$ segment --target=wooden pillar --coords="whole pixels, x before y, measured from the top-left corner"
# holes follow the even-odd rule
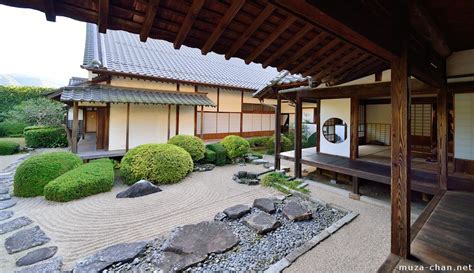
[[[275,137],[274,158],[274,166],[275,170],[279,170],[281,167],[280,152],[281,154],[281,95],[277,94],[277,102],[275,110]]]
[[[179,105],[176,105],[176,126],[175,131],[176,129],[175,135],[179,135],[179,117],[180,109]],[[196,120],[195,123],[193,124],[196,124]]]
[[[167,127],[167,140],[171,139],[170,138],[171,130],[170,126],[171,124],[171,105],[168,105],[168,111],[167,124],[168,122]]]
[[[359,185],[359,178],[355,176],[353,176],[352,179],[352,191],[349,195],[350,198],[356,200],[360,200]]]
[[[354,160],[358,158],[359,138],[358,134],[359,118],[359,99],[356,97],[352,97],[351,100],[351,107],[350,128],[350,158]]]
[[[204,106],[201,106],[201,108],[200,113],[201,111],[200,120],[200,125],[201,123],[200,130],[200,138],[203,139],[204,139],[203,135],[204,121]]]
[[[447,190],[448,172],[448,110],[448,106],[447,99],[448,95],[447,84],[444,84],[440,89],[437,98],[437,142],[438,170],[438,185],[441,190]]]
[[[295,158],[294,167],[294,174],[296,178],[301,178],[302,176],[302,168],[301,164],[302,150],[302,101],[301,97],[297,96],[296,102],[295,113],[295,133],[294,154]]]
[[[410,174],[411,168],[410,149],[410,98],[408,66],[407,42],[405,38],[401,43],[401,49],[399,55],[393,58],[391,65],[391,95],[392,117],[392,133],[391,156],[391,253],[406,258],[410,255]]]
[[[75,101],[73,103],[73,113],[72,132],[72,145],[71,149],[73,153],[77,153],[78,151],[78,141],[79,121],[79,114],[78,103],[79,102]]]
[[[316,152],[320,153],[320,142],[322,130],[320,129],[322,128],[320,115],[321,111],[321,100],[318,100],[317,103],[317,107],[314,114],[315,115],[314,120],[317,126],[316,139]]]
[[[130,133],[129,132],[130,114],[130,103],[127,103],[126,121],[126,151],[130,150],[129,149],[129,137]]]
[[[242,89],[241,94],[241,99],[240,103],[241,107],[240,114],[240,136],[243,137],[243,106],[244,96],[244,92]]]

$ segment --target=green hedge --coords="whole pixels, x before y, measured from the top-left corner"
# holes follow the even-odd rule
[[[284,135],[282,133],[281,138],[281,151],[283,152],[288,151],[293,149],[293,142],[288,138]],[[274,154],[275,136],[272,136],[267,142],[267,150],[269,154]]]
[[[42,129],[46,129],[50,128],[50,127],[42,125],[36,125],[34,126],[28,126],[24,128],[23,133],[27,132],[28,131]]]
[[[248,139],[248,140],[250,147],[254,148],[259,147],[265,147],[267,143],[270,138],[271,137],[265,136],[261,137],[253,137]]]
[[[204,161],[206,163],[210,163],[215,164],[216,160],[216,152],[213,151],[209,149],[206,149]]]
[[[170,144],[144,144],[146,145],[141,145],[127,152],[121,161],[121,174],[126,184],[132,184],[142,179],[145,179],[156,184],[167,184],[179,182],[182,179],[193,170],[193,162],[190,154],[180,147]]]
[[[168,144],[172,144],[182,148],[188,152],[191,156],[194,162],[203,159],[205,155],[205,146],[204,141],[199,138],[195,136],[187,135],[177,135],[173,137],[168,141]]]
[[[231,159],[233,159],[239,157],[243,157],[244,155],[248,153],[250,147],[249,142],[245,139],[239,136],[231,135],[229,135],[224,138],[221,142],[221,143],[225,148],[227,151],[227,156]]]
[[[0,86],[0,122],[4,120],[6,113],[10,110],[16,105],[20,103],[29,99],[40,97],[44,94],[54,90],[50,88],[34,87],[12,86]]]
[[[209,144],[206,146],[207,148],[208,149],[214,152],[215,152],[216,156],[215,164],[218,166],[222,166],[226,164],[227,151],[223,145],[219,143],[212,143],[214,144]]]
[[[0,137],[5,137],[9,136],[12,137],[23,136],[23,131],[24,129],[27,125],[23,123],[17,122],[7,121],[5,121],[0,123]]]
[[[114,165],[112,161],[108,159],[100,159],[98,160],[94,160],[87,164],[85,164],[62,175],[49,183],[44,188],[44,195],[46,199],[59,202],[67,202],[73,200],[82,198],[103,192],[110,191],[114,183]]]
[[[22,197],[31,197],[43,195],[44,187],[51,181],[65,173],[81,165],[83,161],[76,155],[69,152],[54,152],[50,153],[46,153],[30,157],[22,163],[20,165],[17,169],[14,178],[14,195]]]
[[[54,128],[45,128],[25,130],[24,135],[27,147],[34,148],[44,148],[67,147],[68,144],[66,132],[65,132],[64,128],[58,127]]]
[[[12,141],[5,140],[1,140],[0,138],[0,155],[11,155],[17,153],[19,150],[20,145]]]

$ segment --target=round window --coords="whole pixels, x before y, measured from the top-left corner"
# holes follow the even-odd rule
[[[326,140],[330,142],[335,144],[344,142],[347,138],[347,124],[342,120],[338,118],[330,118],[324,122],[322,130],[324,136]]]

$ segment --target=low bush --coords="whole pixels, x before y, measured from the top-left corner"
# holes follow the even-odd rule
[[[23,133],[27,132],[28,131],[41,129],[45,129],[50,128],[50,127],[42,125],[35,125],[33,126],[28,126],[24,128]]]
[[[26,130],[24,134],[27,147],[34,148],[46,148],[67,147],[68,144],[66,132],[65,132],[64,128],[58,127],[52,128],[46,128],[34,129]]]
[[[128,151],[122,159],[120,164],[122,177],[125,183],[130,185],[142,179],[145,179],[156,184],[169,184],[178,182],[193,170],[193,162],[190,154],[180,147],[170,144],[144,144]]]
[[[13,137],[22,136],[24,128],[27,126],[26,124],[19,122],[5,121],[0,123],[0,137],[6,137],[8,136]]]
[[[20,145],[12,141],[5,140],[1,140],[0,138],[0,155],[10,155],[18,152],[19,150]]]
[[[13,191],[15,196],[24,197],[31,197],[43,195],[44,187],[51,181],[65,173],[81,165],[82,161],[79,156],[69,152],[54,152],[50,153],[46,153],[30,157],[22,163],[20,165],[17,169],[14,178],[14,184]]]
[[[233,135],[229,135],[224,138],[221,142],[221,143],[225,148],[227,151],[227,156],[231,159],[237,158],[238,157],[242,157],[246,154],[248,153],[250,147],[249,142],[245,139],[241,137]]]
[[[281,137],[281,151],[283,152],[288,151],[293,149],[293,142],[288,138],[282,134]],[[267,142],[267,150],[269,154],[274,154],[275,136],[272,136]]]
[[[173,137],[168,141],[168,144],[172,144],[182,148],[188,152],[191,156],[194,162],[203,159],[205,155],[205,146],[204,141],[199,138],[195,136],[187,135],[177,135]]]
[[[265,147],[267,143],[270,138],[271,137],[265,136],[263,137],[253,137],[248,139],[249,144],[251,148],[261,147]]]
[[[97,160],[94,160],[87,164],[85,164],[62,175],[49,183],[44,188],[44,195],[47,200],[62,202],[67,202],[73,200],[82,198],[103,192],[110,191],[113,186],[114,180],[114,165],[112,161],[108,159],[101,159]]]
[[[261,159],[263,158],[263,154],[262,154],[258,152],[250,152],[249,154],[252,156],[257,157],[255,158]]]
[[[273,172],[262,177],[261,181],[261,185],[265,186],[266,187],[272,187],[286,194],[290,193],[289,189],[290,190],[293,190],[298,191],[303,193],[307,193],[311,192],[307,189],[298,187],[304,182],[297,180],[288,180],[288,177],[281,173]]]
[[[213,151],[207,148],[205,153],[205,157],[204,159],[205,163],[209,163],[214,164],[216,161],[216,152]]]
[[[215,164],[218,166],[222,166],[226,164],[227,151],[223,145],[219,143],[212,143],[214,144],[209,144],[206,146],[207,148],[208,149],[214,152],[215,152],[216,156]]]

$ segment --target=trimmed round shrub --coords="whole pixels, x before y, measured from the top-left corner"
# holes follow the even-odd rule
[[[254,148],[259,147],[265,147],[267,143],[270,138],[271,137],[265,136],[261,137],[253,137],[248,139],[249,145],[250,143],[250,147]]]
[[[282,134],[281,137],[281,151],[283,152],[288,151],[293,149],[293,142],[288,138]],[[267,150],[269,154],[274,154],[275,136],[272,136],[267,142]]]
[[[180,147],[170,144],[145,144],[129,150],[121,160],[121,174],[123,179],[126,184],[130,185],[142,179],[145,179],[155,184],[169,184],[178,182],[193,170],[193,162],[190,154]]]
[[[67,141],[67,136],[64,128],[58,127],[53,128],[45,128],[25,130],[24,135],[27,147],[34,148],[50,148],[63,147],[67,147],[68,142]]]
[[[82,161],[79,156],[69,152],[54,152],[50,153],[46,153],[30,157],[22,163],[20,165],[17,169],[14,178],[14,185],[13,192],[15,196],[24,197],[31,197],[43,195],[44,187],[51,181],[65,173],[81,165]]]
[[[250,147],[249,142],[245,139],[241,137],[233,135],[229,135],[224,138],[221,142],[221,143],[225,148],[227,151],[227,156],[231,159],[237,158],[238,157],[242,157],[246,154],[248,153]]]
[[[215,163],[218,166],[222,166],[226,164],[227,151],[223,145],[219,143],[212,143],[214,144],[209,144],[206,146],[207,148],[208,149],[214,152],[215,152],[215,158],[216,156]]]
[[[109,159],[98,159],[67,172],[47,184],[44,188],[44,195],[46,199],[59,202],[67,202],[73,200],[82,198],[103,192],[111,191],[114,183],[114,163]]]
[[[168,144],[172,144],[182,148],[188,152],[191,156],[194,162],[203,159],[205,155],[205,146],[204,141],[199,138],[195,136],[187,135],[177,135],[168,140]]]
[[[23,136],[23,131],[27,124],[21,122],[5,121],[0,123],[0,137],[4,137],[8,136],[12,137]]]
[[[0,155],[11,155],[17,153],[19,150],[20,145],[12,141],[4,140],[0,140]]]
[[[216,153],[213,151],[209,149],[206,149],[204,161],[206,163],[210,163],[214,164],[216,160]]]

